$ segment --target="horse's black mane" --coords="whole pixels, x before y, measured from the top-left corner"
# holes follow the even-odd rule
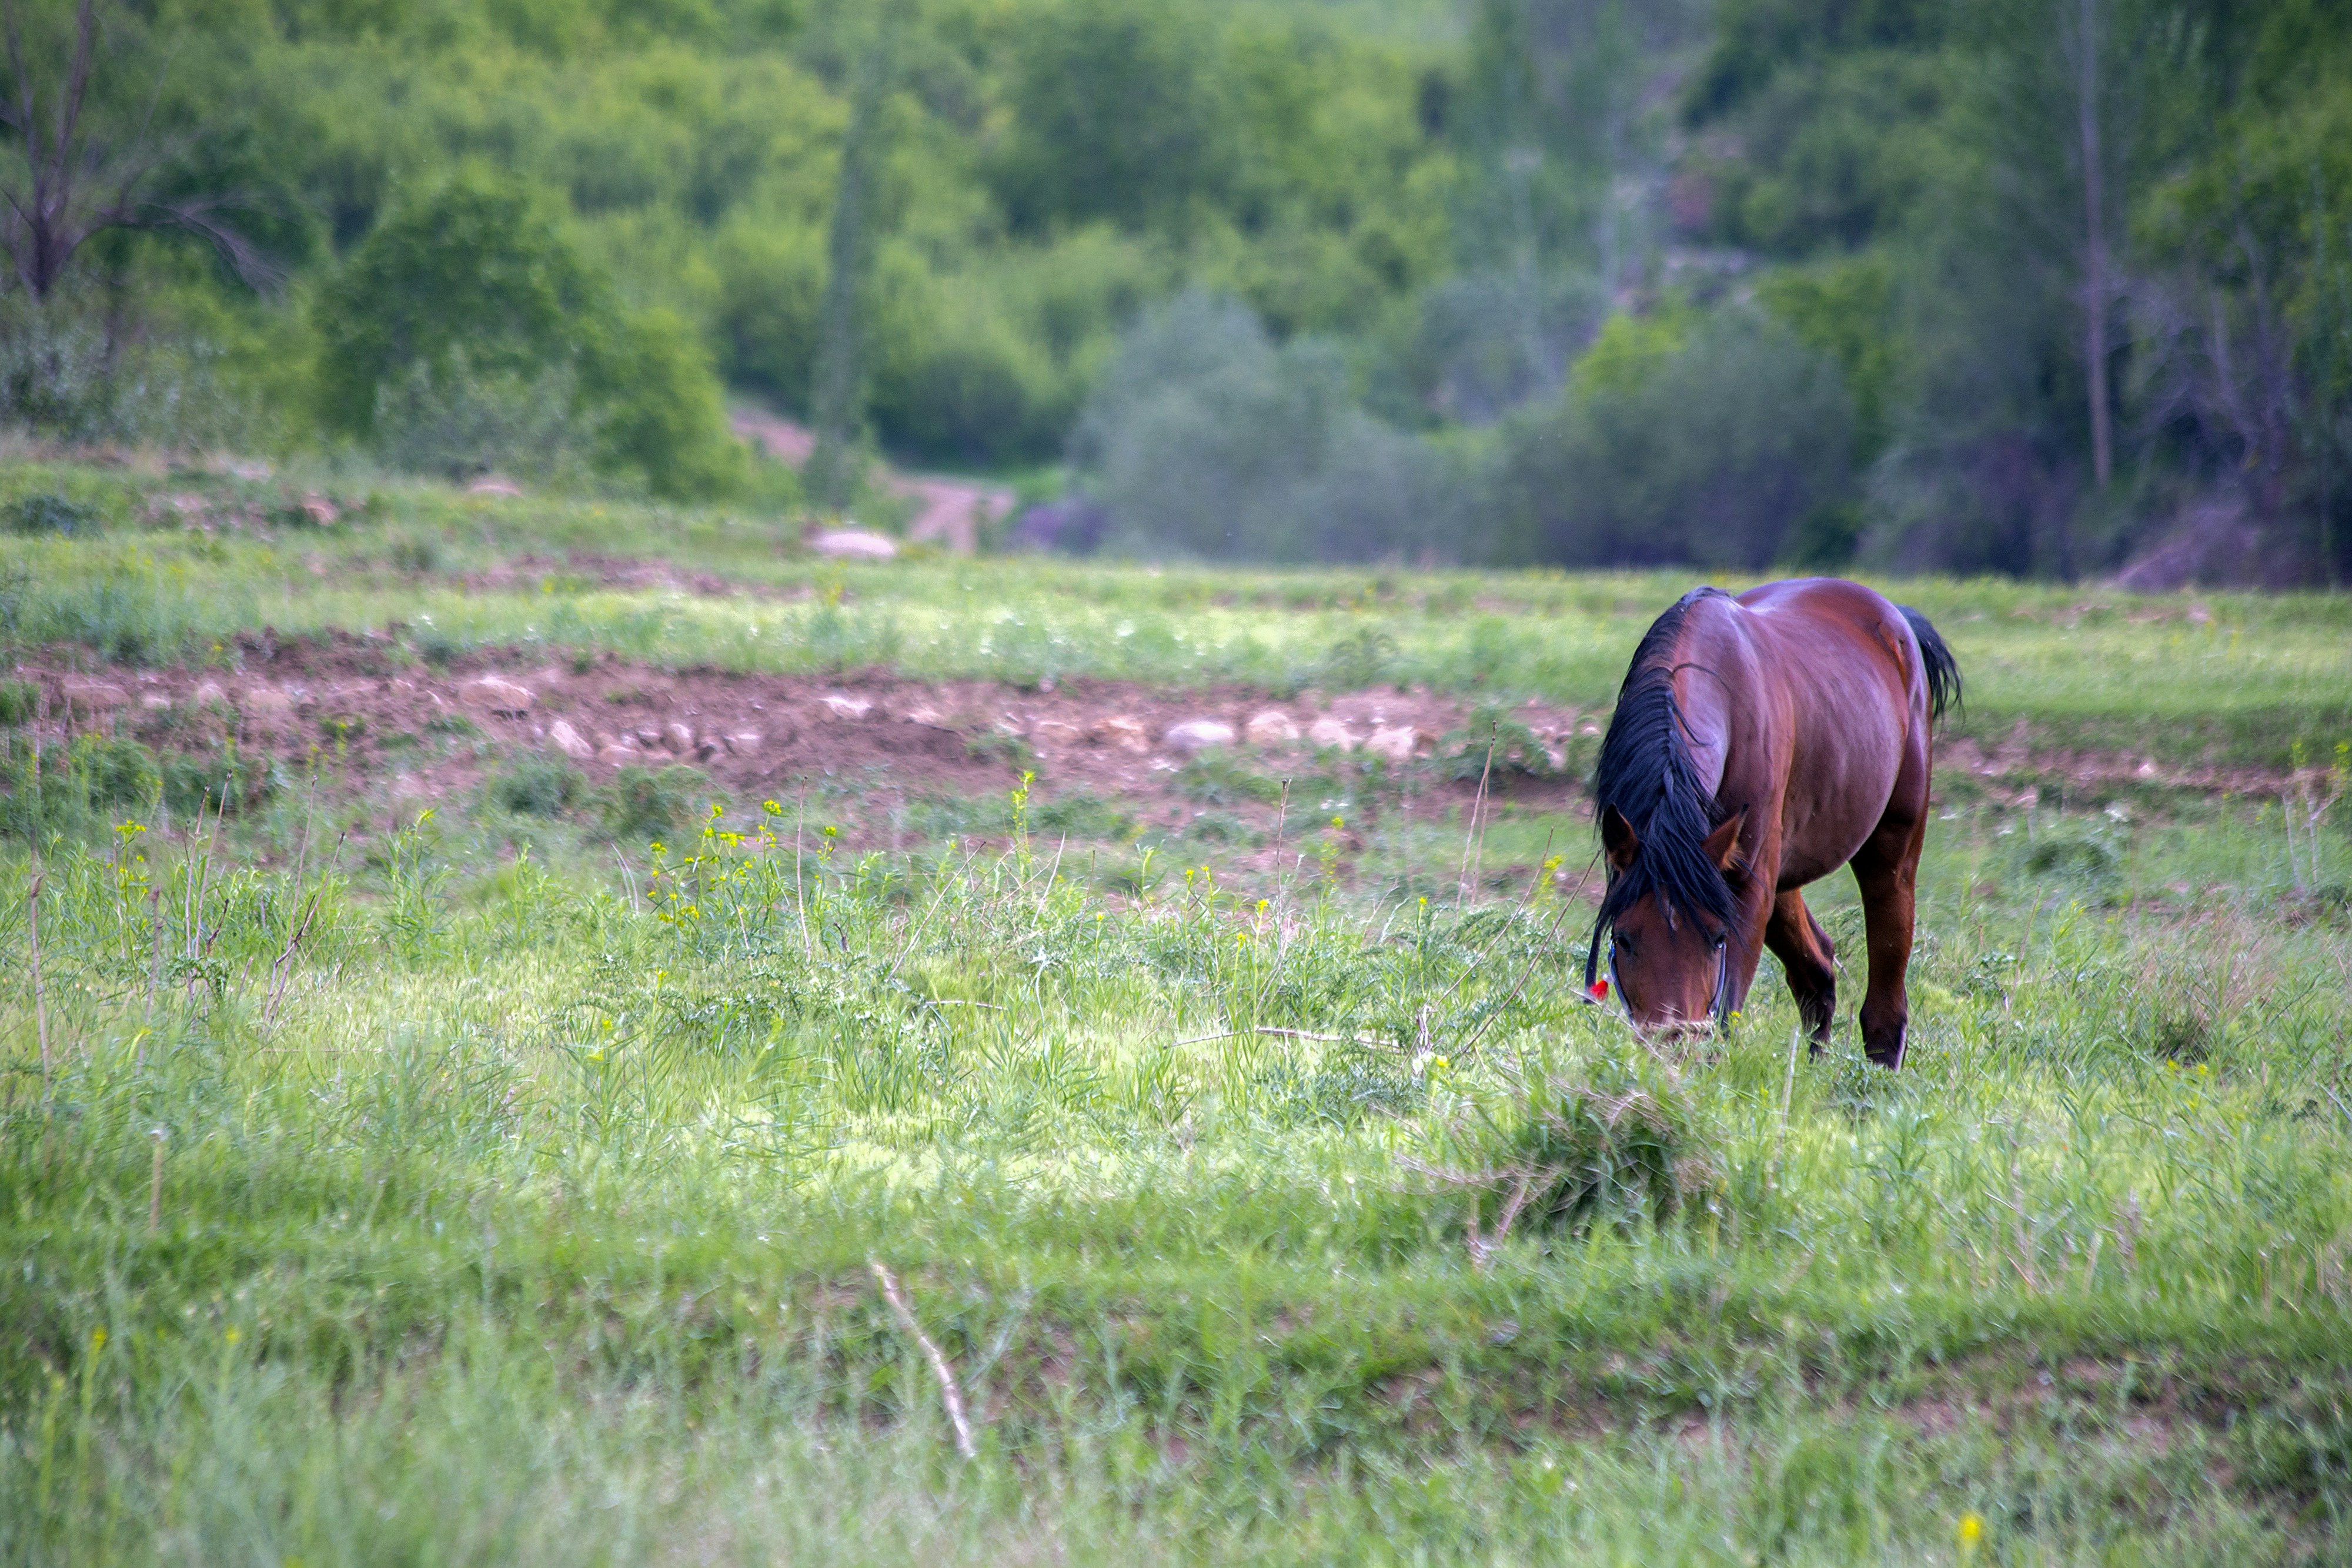
[[[1628,668],[1592,779],[1596,819],[1613,806],[1633,829],[1640,845],[1633,862],[1615,877],[1604,896],[1588,957],[1587,984],[1592,983],[1601,933],[1643,899],[1655,893],[1669,908],[1728,925],[1736,914],[1732,891],[1702,844],[1723,816],[1718,802],[1700,777],[1689,749],[1686,727],[1674,692],[1674,651],[1691,607],[1702,599],[1724,596],[1717,588],[1700,588],[1686,595],[1658,618],[1642,640]]]

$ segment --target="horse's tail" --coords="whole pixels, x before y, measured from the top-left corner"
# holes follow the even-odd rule
[[[1911,628],[1921,651],[1928,690],[1931,720],[1941,718],[1948,706],[1963,705],[1963,684],[1958,663],[1942,638],[1922,612],[1909,606],[1897,606]]]

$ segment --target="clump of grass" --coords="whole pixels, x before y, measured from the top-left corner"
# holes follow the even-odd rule
[[[268,760],[240,755],[232,750],[215,756],[180,755],[165,758],[161,767],[163,800],[174,814],[191,818],[201,811],[227,814],[257,808],[277,794],[281,781],[276,766]]]
[[[1515,778],[1547,779],[1559,776],[1562,770],[1544,739],[1507,710],[1487,704],[1472,712],[1463,727],[1446,735],[1439,744],[1436,761],[1439,771],[1458,781],[1475,782],[1486,777],[1496,781]]]
[[[1462,1168],[1433,1172],[1446,1184],[1474,1194],[1473,1235],[1490,1247],[1522,1224],[1551,1236],[1580,1237],[1600,1224],[1630,1230],[1645,1222],[1657,1225],[1708,1200],[1723,1181],[1711,1137],[1685,1092],[1675,1085],[1638,1072],[1621,1062],[1605,1058],[1580,1074],[1542,1073],[1528,1081],[1505,1104],[1479,1106],[1472,1125],[1454,1134],[1453,1152]]]
[[[1217,748],[1197,754],[1186,764],[1178,780],[1185,797],[1203,806],[1224,806],[1251,801],[1272,804],[1283,797],[1284,786],[1280,779],[1256,771],[1226,750]]]
[[[36,717],[38,705],[38,691],[33,683],[21,680],[0,681],[0,728],[16,728]]]
[[[546,756],[521,755],[490,784],[492,801],[511,813],[546,818],[559,817],[586,794],[586,781],[579,770],[559,758]]]
[[[441,543],[436,536],[426,532],[412,531],[399,535],[389,541],[385,557],[395,570],[413,576],[429,575],[439,568],[442,557]]]
[[[655,768],[623,767],[606,793],[602,810],[603,827],[607,837],[623,841],[640,841],[676,831],[691,817],[709,792],[709,780],[700,770],[679,764]]]
[[[38,493],[22,497],[7,506],[4,516],[12,533],[74,538],[95,534],[100,530],[102,520],[97,508],[55,493]]]
[[[85,736],[73,741],[69,754],[69,768],[82,779],[90,805],[100,807],[129,806],[153,800],[163,782],[155,754],[135,739]]]

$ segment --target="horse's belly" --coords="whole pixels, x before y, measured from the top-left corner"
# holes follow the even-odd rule
[[[1837,737],[1801,737],[1783,804],[1780,887],[1784,890],[1804,885],[1843,867],[1860,851],[1886,812],[1902,763],[1902,737],[1890,733],[1879,735],[1875,725],[1859,725]]]

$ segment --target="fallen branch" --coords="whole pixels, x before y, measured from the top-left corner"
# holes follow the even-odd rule
[[[1396,1042],[1368,1036],[1343,1036],[1271,1026],[1255,1026],[1246,1029],[1233,1029],[1177,1040],[1173,1046],[1183,1046],[1251,1035],[1302,1040],[1323,1043],[1350,1044],[1392,1050],[1403,1050]]]
[[[944,1354],[924,1331],[914,1315],[898,1280],[878,1259],[869,1259],[869,1265],[886,1300],[902,1327],[916,1341],[928,1360],[941,1390],[943,1402],[960,1455],[968,1460],[978,1457],[961,1388]]]

